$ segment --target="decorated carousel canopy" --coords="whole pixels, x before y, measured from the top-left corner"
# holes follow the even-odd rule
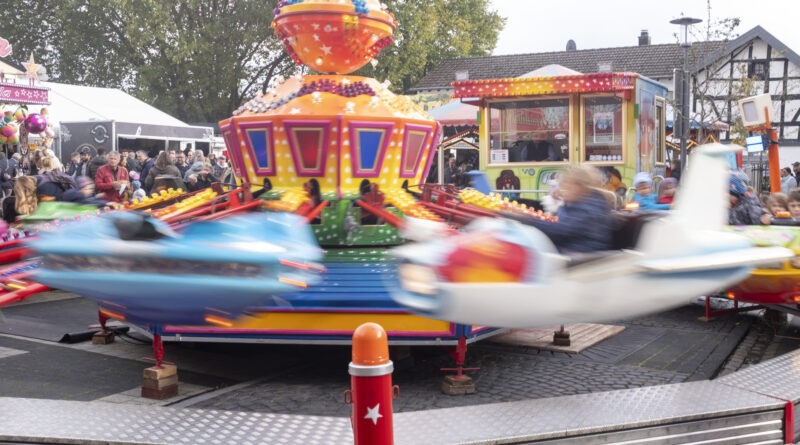
[[[639,75],[635,73],[594,73],[587,74],[560,76],[508,78],[502,79],[489,79],[458,81],[452,83],[455,98],[494,98],[539,95],[550,95],[557,94],[632,91]]]
[[[431,150],[438,138],[437,123],[407,97],[395,95],[375,79],[353,76],[318,75],[291,78],[272,91],[253,99],[234,112],[234,116],[220,123],[235,174],[258,186],[266,179],[277,189],[301,187],[310,177],[318,180],[322,191],[335,191],[339,195],[358,192],[361,181],[367,179],[386,188],[400,187],[405,180],[411,185],[421,182],[432,158]]]

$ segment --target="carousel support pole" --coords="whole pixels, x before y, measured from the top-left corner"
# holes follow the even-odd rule
[[[105,314],[103,310],[98,310],[98,317],[100,325],[101,330],[95,333],[92,337],[92,344],[109,344],[114,342],[115,336],[114,332],[107,328],[107,324],[109,317]]]
[[[178,377],[176,365],[163,361],[164,349],[160,326],[156,326],[153,330],[153,349],[155,365],[144,370],[141,391],[141,396],[147,398],[161,400],[176,396],[178,395]]]
[[[456,371],[456,375],[447,375],[442,383],[441,389],[443,393],[450,395],[462,395],[476,393],[476,388],[472,378],[464,374],[464,371],[474,371],[480,369],[476,367],[472,368],[468,368],[463,366],[465,362],[467,349],[466,336],[467,335],[463,334],[459,337],[457,345],[451,353],[456,362],[456,368],[441,368],[442,371]]]
[[[763,133],[769,138],[768,153],[768,162],[770,174],[770,192],[773,193],[780,192],[781,186],[779,154],[778,135],[775,129],[772,127],[769,114],[769,108],[765,106],[766,126]]]
[[[353,405],[351,420],[355,445],[393,445],[393,408],[392,401],[399,392],[399,388],[392,385],[393,362],[389,358],[388,338],[384,329],[376,323],[364,323],[355,330],[352,337],[352,360],[348,367],[351,378],[351,389],[345,392],[345,402]]]

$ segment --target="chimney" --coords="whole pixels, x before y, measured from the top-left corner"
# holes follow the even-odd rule
[[[641,46],[651,45],[651,40],[647,30],[642,30],[641,33],[638,38],[638,45]]]
[[[566,51],[575,51],[576,49],[576,44],[574,40],[570,39],[571,40],[568,40],[566,47]]]

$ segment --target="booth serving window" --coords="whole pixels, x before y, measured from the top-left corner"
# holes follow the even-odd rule
[[[602,97],[587,97],[583,99],[584,144],[583,161],[606,162],[623,162],[623,102],[621,98],[614,96],[604,96]]]
[[[549,99],[493,102],[489,104],[490,153],[489,164],[498,164],[532,162],[569,162],[569,98],[554,98]]]

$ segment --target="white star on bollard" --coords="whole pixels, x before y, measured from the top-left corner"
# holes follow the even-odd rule
[[[384,417],[379,413],[380,405],[379,403],[372,408],[367,407],[367,413],[363,419],[367,419],[372,420],[374,425],[377,425],[377,422],[379,418]]]

